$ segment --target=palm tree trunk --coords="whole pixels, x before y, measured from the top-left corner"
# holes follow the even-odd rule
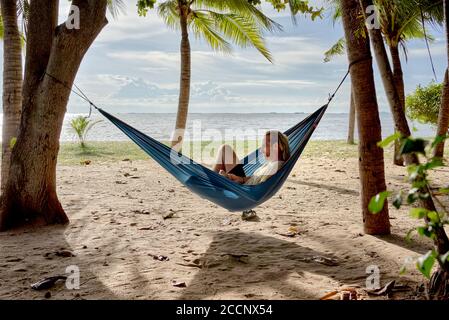
[[[374,215],[369,212],[368,205],[372,197],[386,190],[383,150],[377,144],[381,139],[381,129],[372,64],[369,39],[364,37],[356,36],[360,27],[362,11],[358,0],[341,0],[342,16],[347,46],[348,58],[350,63],[358,62],[353,64],[350,71],[356,109],[358,131],[359,135],[359,168],[361,187],[361,199],[364,229],[367,234],[390,234],[390,228],[388,208],[387,202],[380,213]]]
[[[187,120],[190,95],[191,75],[191,50],[190,46],[187,21],[189,12],[189,7],[181,1],[179,1],[180,13],[180,23],[182,36],[181,45],[181,65],[180,86],[180,90],[177,114],[175,131],[172,137],[171,145],[173,149],[181,152]]]
[[[0,230],[5,230],[26,225],[42,225],[68,222],[68,218],[59,201],[56,190],[56,166],[59,147],[59,140],[70,91],[67,87],[71,87],[83,57],[94,40],[107,22],[106,15],[107,0],[73,0],[72,4],[77,6],[83,19],[82,28],[77,30],[69,29],[63,24],[57,27],[59,1],[35,0],[30,2],[29,26],[27,35],[26,60],[23,93],[23,110],[18,138],[12,151],[9,177],[0,201]]]
[[[448,70],[446,70],[444,80],[442,95],[441,104],[438,117],[437,136],[443,136],[447,135],[448,131],[449,119],[449,83]],[[434,156],[442,158],[444,155],[444,149],[445,143],[441,142],[435,147],[434,152]]]
[[[19,30],[17,19],[17,5],[16,0],[1,0],[1,13],[3,21],[4,33],[3,60],[3,117],[2,140],[1,184],[1,190],[3,190],[8,179],[9,168],[10,164],[12,142],[18,135],[22,106],[22,75],[21,36]]]
[[[352,89],[350,99],[351,99],[350,104],[349,119],[348,132],[347,143],[350,144],[354,144],[355,142],[354,136],[355,132],[355,125],[356,111],[353,94]]]
[[[449,121],[449,83],[448,70],[446,70],[444,81],[444,85],[442,95],[442,99],[438,119],[437,136],[442,136],[446,135],[448,131]],[[446,35],[446,49],[447,53],[448,65],[449,67],[449,0],[444,0],[445,27]],[[434,152],[434,156],[442,158],[444,155],[444,141],[436,146]]]
[[[390,45],[390,51],[392,59],[393,69],[393,76],[396,86],[402,108],[401,112],[405,115],[405,89],[403,75],[402,66],[400,58],[398,46]],[[403,166],[404,164],[403,158],[400,155],[400,143],[396,139],[394,150],[394,158],[393,163],[399,166]]]
[[[374,28],[369,30],[369,34],[372,46],[373,47],[377,63],[381,76],[386,95],[394,121],[396,131],[400,133],[405,137],[409,137],[411,133],[405,114],[403,102],[400,91],[398,89],[397,83],[391,68],[381,30]],[[417,164],[418,160],[416,156],[412,155],[407,155],[405,160],[408,165],[413,163]],[[374,4],[372,0],[361,0],[363,7],[366,8]],[[397,155],[395,152],[395,158],[399,153],[399,149]]]

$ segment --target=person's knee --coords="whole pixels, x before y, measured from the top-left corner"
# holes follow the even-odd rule
[[[226,154],[227,153],[233,153],[234,151],[232,147],[228,144],[224,144],[220,146],[219,151],[221,151],[221,152]]]
[[[230,165],[235,164],[236,160],[236,156],[234,150],[231,145],[225,144],[220,147],[220,154],[222,155],[223,163],[226,165]]]

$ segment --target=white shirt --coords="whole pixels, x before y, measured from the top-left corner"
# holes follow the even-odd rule
[[[280,168],[284,165],[285,162],[281,161],[267,161],[267,162],[257,169],[254,173],[245,183],[245,185],[256,185],[264,182],[269,178],[278,172]]]

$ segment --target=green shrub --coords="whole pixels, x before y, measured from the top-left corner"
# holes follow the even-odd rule
[[[432,82],[427,86],[423,88],[420,84],[413,94],[408,95],[406,99],[406,111],[409,118],[416,120],[420,122],[429,124],[436,125],[438,121],[438,117],[442,94],[443,84],[439,84]]]

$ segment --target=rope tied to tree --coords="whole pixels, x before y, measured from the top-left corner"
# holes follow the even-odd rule
[[[100,108],[96,106],[80,88],[75,84],[72,85],[77,89],[75,90],[65,83],[59,79],[52,75],[47,72],[43,74],[48,76],[56,82],[60,84],[80,98],[85,101],[89,104],[89,114],[86,118],[90,118],[92,113],[92,108],[99,110]]]

